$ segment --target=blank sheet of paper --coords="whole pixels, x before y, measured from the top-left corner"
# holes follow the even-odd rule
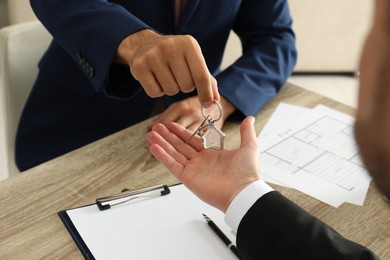
[[[171,191],[169,195],[131,201],[101,212],[95,205],[70,210],[66,212],[86,244],[96,259],[131,259],[144,260],[156,259],[160,260],[169,259],[236,259],[223,243],[211,230],[203,218],[202,213],[207,214],[234,243],[236,237],[231,233],[231,229],[225,224],[223,213],[200,200],[183,185],[170,186]]]

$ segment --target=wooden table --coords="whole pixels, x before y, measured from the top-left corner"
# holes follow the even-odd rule
[[[151,119],[136,125],[29,170],[19,176],[0,182],[0,259],[56,259],[61,258],[82,259],[82,255],[58,216],[58,211],[95,202],[96,198],[120,192],[124,188],[136,189],[162,183],[173,184],[177,182],[148,151],[145,147],[146,126],[153,120]],[[344,236],[372,249],[382,259],[390,259],[390,211],[389,207],[372,183],[363,207],[344,203],[340,208],[334,208],[295,190],[273,185],[275,189],[280,191],[286,196],[340,232]],[[257,115],[256,129],[258,134],[280,101],[308,107],[313,107],[320,103],[353,115],[354,109],[288,83],[285,88]],[[227,122],[222,130],[226,133],[226,148],[237,148],[239,144],[239,123]]]

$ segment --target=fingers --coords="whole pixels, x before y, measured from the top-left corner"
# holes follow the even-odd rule
[[[159,97],[165,94],[171,96],[176,94],[181,90],[169,66],[167,61],[164,59],[160,59],[156,57],[152,63],[146,60],[139,61],[132,66],[131,71],[132,75],[138,80],[143,87],[147,95],[153,98]]]
[[[135,33],[130,39],[132,44],[123,45],[125,49],[124,53],[133,53],[129,57],[122,59],[128,61],[132,74],[141,84],[150,97],[159,97],[165,94],[170,95],[174,95],[181,91],[187,93],[192,91],[196,86],[199,99],[203,107],[207,108],[211,106],[214,100],[219,100],[219,95],[216,80],[210,73],[198,42],[190,35],[163,36],[147,30],[140,35]]]
[[[154,75],[151,71],[145,69],[141,76],[136,76],[137,74],[131,68],[131,72],[135,79],[138,80],[144,89],[146,93],[149,97],[156,98],[163,96],[165,94],[163,90],[160,86]]]
[[[201,137],[197,135],[192,136],[194,131],[189,130],[182,126],[182,125],[172,122],[168,124],[167,123],[167,128],[174,134],[180,138],[183,142],[187,143],[190,138],[191,138],[190,142],[187,144],[189,145],[198,152],[202,151],[204,149],[203,145],[201,141]]]
[[[194,157],[197,153],[197,151],[190,145],[186,143],[188,139],[182,140],[178,134],[177,132],[173,132],[165,126],[161,124],[156,124],[158,125],[153,126],[153,131],[157,132],[164,140],[165,141],[160,140],[162,145],[160,146],[165,146],[162,148],[167,148],[166,150],[170,155],[184,164],[185,162],[182,157],[182,156],[188,160],[189,160]]]
[[[168,154],[176,161],[181,164],[185,164],[187,162],[187,158],[176,150],[169,141],[168,141],[157,131],[152,131],[147,134],[147,140],[150,144],[149,148],[153,143],[158,145]],[[163,127],[165,126],[159,125]]]
[[[255,148],[256,150],[258,147],[257,138],[254,126],[255,121],[255,117],[249,116],[244,119],[244,120],[241,125],[240,129],[241,139],[241,147]]]
[[[198,118],[191,115],[181,114],[177,114],[177,111],[172,111],[172,112],[168,114],[168,111],[166,114],[165,112],[158,117],[147,128],[148,131],[151,131],[153,126],[159,123],[166,124],[172,122],[174,122],[193,132],[197,129],[202,121],[200,117]]]
[[[176,94],[180,91],[180,88],[176,81],[176,80],[169,66],[165,65],[166,64],[158,66],[156,63],[156,65],[151,67],[154,73],[154,76],[159,85],[163,92],[164,93],[169,96],[172,96]]]
[[[218,98],[219,101],[219,94],[217,94],[218,97],[215,97],[216,93],[218,92],[216,86],[216,81],[213,77],[209,72],[205,61],[201,52],[200,47],[193,46],[193,52],[187,52],[186,58],[188,66],[192,76],[198,95],[201,105],[206,108],[210,107],[212,104],[214,99]]]
[[[148,126],[148,131],[152,130],[153,125],[155,125],[159,123],[166,124],[170,122],[176,122],[182,125],[186,128],[193,125],[194,119],[196,122],[196,118],[188,111],[188,109],[177,102],[177,103],[171,105],[154,120],[151,125]]]
[[[200,124],[201,123],[196,120],[194,120],[194,118],[187,117],[183,117],[179,119],[175,121],[173,121],[180,125],[184,127],[186,129],[191,130],[189,131],[194,132],[199,126]]]
[[[175,122],[180,124],[191,131],[195,131],[199,126],[204,119],[200,111],[200,104],[198,98],[194,96],[172,104],[153,121],[151,125],[148,126],[148,130],[149,132],[154,124],[161,123],[166,124],[170,122]]]
[[[183,58],[173,59],[169,60],[169,64],[171,71],[172,74],[175,79],[180,90],[181,91],[185,93],[189,93],[193,91],[195,88],[195,84],[191,74],[190,70],[184,57]]]
[[[149,149],[153,156],[165,166],[177,179],[181,180],[181,175],[183,171],[184,167],[183,165],[178,162],[165,151],[162,147],[157,144],[153,144],[151,145],[150,145]]]
[[[166,124],[164,123],[171,122],[175,122],[180,118],[181,112],[180,114],[181,110],[179,109],[175,109],[175,104],[173,104],[170,106],[158,116],[157,117],[147,128],[148,131],[151,131],[153,126],[159,123]]]

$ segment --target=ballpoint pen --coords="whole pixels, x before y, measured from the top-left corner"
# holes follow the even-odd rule
[[[223,242],[238,259],[242,259],[238,252],[236,247],[229,239],[219,228],[207,215],[203,214],[203,216],[209,226],[212,230]]]

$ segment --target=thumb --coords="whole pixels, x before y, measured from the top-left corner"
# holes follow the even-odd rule
[[[244,120],[241,125],[240,129],[241,139],[241,148],[245,147],[256,148],[258,147],[257,138],[254,126],[255,121],[255,117],[249,116],[244,119]]]

